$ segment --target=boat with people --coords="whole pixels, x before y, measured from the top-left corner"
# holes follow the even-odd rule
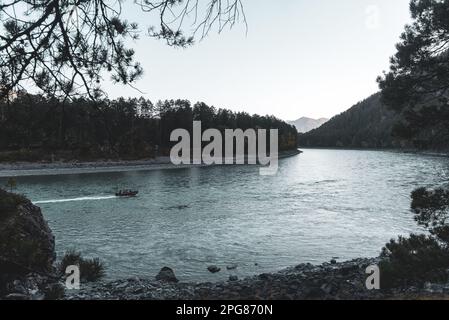
[[[133,197],[137,196],[138,192],[139,191],[127,190],[121,190],[115,193],[117,194],[114,194],[118,197]]]

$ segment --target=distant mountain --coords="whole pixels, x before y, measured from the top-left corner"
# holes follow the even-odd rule
[[[294,121],[291,121],[288,123],[294,125],[299,133],[305,133],[310,131],[319,127],[328,121],[329,120],[325,118],[315,119],[304,117]]]
[[[400,141],[392,137],[392,132],[393,126],[399,121],[400,116],[390,110],[380,102],[380,93],[377,93],[357,104],[341,114],[334,117],[320,127],[304,134],[300,134],[299,141],[299,145],[303,147],[335,147],[358,148],[387,148],[404,147],[404,141]]]

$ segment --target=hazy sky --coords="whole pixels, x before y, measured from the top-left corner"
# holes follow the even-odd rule
[[[394,46],[405,24],[409,22],[408,0],[284,0],[280,1],[258,0],[243,0],[249,28],[247,34],[243,24],[219,35],[213,32],[204,40],[186,49],[176,49],[168,47],[162,42],[143,36],[133,45],[138,59],[143,65],[145,72],[144,76],[136,85],[151,100],[178,98],[186,98],[193,102],[202,101],[215,106],[261,114],[272,114],[285,120],[291,120],[304,116],[315,117],[330,117],[343,111],[377,91],[376,77],[388,67],[389,58],[395,51]],[[106,84],[110,97],[143,95],[129,87]],[[149,21],[132,5],[133,11],[129,19],[137,22],[145,29]]]

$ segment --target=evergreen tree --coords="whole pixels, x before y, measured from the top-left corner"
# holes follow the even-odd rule
[[[101,85],[102,75],[107,74],[116,82],[131,86],[141,76],[143,71],[140,65],[135,59],[135,51],[127,46],[142,34],[142,28],[138,24],[127,19],[123,1],[83,0],[5,0],[0,2],[0,99],[10,97],[26,85],[32,84],[46,94],[65,100],[69,98],[83,96],[96,101],[102,94]],[[212,0],[207,2],[183,0],[136,0],[129,4],[139,12],[148,16],[148,21],[155,21],[154,25],[145,26],[146,34],[151,37],[164,40],[169,46],[184,47],[191,45],[197,32],[203,37],[216,25],[221,32],[225,26],[232,26],[240,19],[245,19],[241,0],[222,1]],[[193,32],[183,32],[184,25],[193,22]]]
[[[414,139],[417,147],[447,147],[449,143],[448,133],[449,115],[448,99],[449,95],[449,0],[411,0],[410,9],[413,23],[406,26],[400,41],[397,45],[397,52],[391,59],[390,70],[377,79],[382,91],[382,102],[401,114],[403,118],[394,131],[401,136]]]

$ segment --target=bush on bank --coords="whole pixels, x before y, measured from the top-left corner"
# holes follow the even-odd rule
[[[449,190],[443,188],[433,189],[419,188],[412,192],[411,210],[417,223],[428,231],[428,234],[418,235],[413,234],[408,238],[400,237],[396,240],[391,240],[382,250],[381,256],[385,259],[380,263],[381,276],[381,284],[384,289],[402,286],[407,286],[422,285],[426,282],[447,282],[449,278],[449,225],[447,225],[447,220],[449,212]]]
[[[99,280],[105,276],[105,267],[103,263],[97,258],[87,259],[82,257],[81,253],[74,250],[68,250],[63,257],[60,263],[58,268],[61,275],[65,275],[66,268],[71,265],[75,265],[79,266],[80,270],[80,277],[82,281],[89,282],[93,282]]]

